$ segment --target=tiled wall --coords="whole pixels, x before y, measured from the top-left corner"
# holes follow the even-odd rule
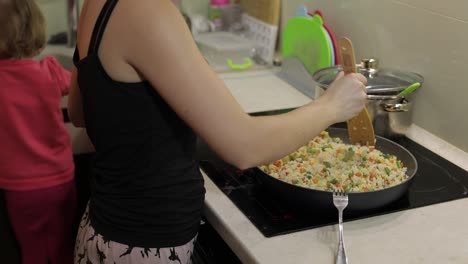
[[[66,0],[37,0],[38,3],[46,19],[47,23],[47,32],[48,38],[51,36],[60,32],[67,32],[67,27],[66,4]],[[78,0],[81,7],[84,0]]]
[[[382,67],[396,68],[421,73],[425,78],[425,84],[414,94],[414,122],[419,126],[460,148],[468,153],[468,16],[468,1],[464,0],[439,1],[433,0],[403,0],[399,1],[385,0],[316,0],[312,1],[290,0],[283,0],[283,23],[294,14],[298,5],[304,4],[310,9],[319,9],[323,12],[325,21],[332,29],[338,37],[347,36],[353,41],[358,58],[374,56],[378,58]]]

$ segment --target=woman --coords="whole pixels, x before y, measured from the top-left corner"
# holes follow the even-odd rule
[[[304,144],[333,123],[344,121],[354,116],[362,110],[366,102],[364,87],[366,80],[362,75],[354,74],[338,79],[320,99],[286,114],[266,117],[252,117],[245,113],[222,82],[207,64],[198,50],[180,13],[170,0],[141,0],[137,2],[130,0],[94,0],[84,2],[78,33],[78,40],[69,101],[69,116],[75,125],[85,127],[96,149],[96,157],[93,173],[92,194],[78,234],[74,263],[97,262],[110,263],[189,263],[199,225],[204,197],[203,179],[194,158],[196,133],[224,160],[242,169],[266,163],[286,155]]]

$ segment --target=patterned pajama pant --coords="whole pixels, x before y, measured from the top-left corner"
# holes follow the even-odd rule
[[[146,248],[132,247],[112,241],[106,239],[95,231],[90,223],[89,214],[89,208],[87,208],[82,218],[76,240],[74,264],[162,264],[191,264],[194,246],[196,237],[186,244],[178,247],[160,248]]]

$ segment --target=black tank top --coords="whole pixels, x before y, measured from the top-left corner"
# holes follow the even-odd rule
[[[190,241],[198,233],[205,192],[202,176],[195,158],[196,137],[193,132],[168,105],[148,82],[126,83],[113,80],[105,71],[98,56],[99,46],[108,20],[118,0],[109,0],[105,4],[97,20],[91,39],[87,56],[80,60],[78,48],[75,49],[74,62],[78,71],[78,82],[82,98],[86,130],[96,150],[92,174],[92,188],[89,206],[91,223],[95,230],[106,239],[135,247],[169,247],[182,245]]]

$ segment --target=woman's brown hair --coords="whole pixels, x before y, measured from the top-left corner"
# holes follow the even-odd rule
[[[45,19],[35,0],[0,0],[0,58],[6,59],[9,58],[17,59],[24,58],[30,58],[39,54],[44,47],[46,42],[45,25]]]

